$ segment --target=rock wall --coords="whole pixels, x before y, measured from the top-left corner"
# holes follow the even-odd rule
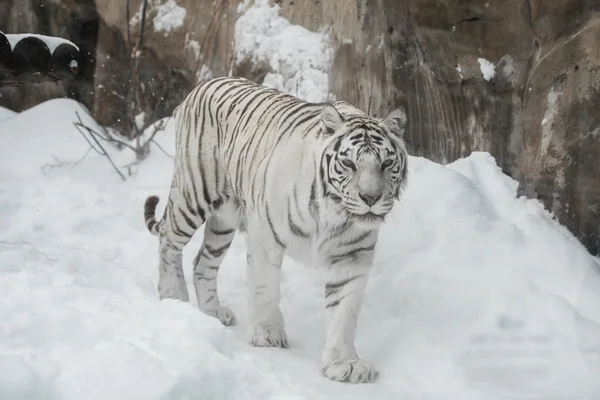
[[[473,151],[487,151],[494,155],[505,172],[519,180],[521,193],[539,199],[595,254],[600,254],[600,164],[596,161],[600,154],[600,56],[597,50],[600,44],[600,1],[590,0],[278,0],[282,16],[311,30],[328,31],[334,51],[330,74],[330,89],[336,98],[347,100],[376,115],[383,115],[397,105],[405,106],[409,119],[407,137],[411,153],[441,162],[450,162]],[[249,60],[234,64],[234,29],[241,0],[149,0],[141,74],[160,116],[168,115],[198,81],[231,73],[260,81],[268,71],[268,66],[254,64]],[[127,130],[123,115],[128,106],[122,95],[130,83],[129,67],[130,35],[134,42],[139,30],[141,0],[131,0],[129,16],[123,0],[95,0],[99,18],[97,31],[98,45],[93,106],[95,115],[103,124]],[[33,27],[43,22],[32,20],[34,0],[25,0],[21,6],[16,0],[7,0],[12,14],[19,11],[25,14],[6,17],[0,5],[0,24],[10,20]],[[495,75],[484,77],[481,66],[489,61],[495,65]],[[81,2],[63,0],[59,3],[76,9]],[[52,34],[70,33],[51,30]]]
[[[600,44],[600,2],[589,0],[500,0],[496,1],[470,0],[341,0],[334,2],[310,0],[282,0],[282,14],[292,21],[316,29],[320,26],[331,25],[337,51],[332,73],[331,90],[339,96],[382,115],[398,103],[406,107],[409,117],[408,138],[412,154],[424,156],[440,162],[448,162],[477,150],[488,151],[494,155],[505,172],[519,180],[521,194],[540,199],[595,255],[600,253],[600,132],[600,55],[597,50]],[[479,58],[496,63],[495,76],[488,81],[482,76]]]

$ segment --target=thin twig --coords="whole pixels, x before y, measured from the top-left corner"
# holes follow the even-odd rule
[[[144,32],[146,17],[147,5],[148,1],[147,0],[143,0],[142,11],[140,29],[138,45],[136,47],[140,50],[143,46]]]
[[[102,155],[106,157],[111,165],[121,178],[123,181],[127,181],[125,177],[114,163],[108,153],[101,144],[98,140],[96,136],[101,136],[92,129],[84,125],[78,112],[75,112],[80,123],[73,123],[76,128],[82,135],[94,150],[98,152]],[[95,148],[85,134],[82,129],[86,129],[98,148]]]
[[[172,159],[175,159],[175,157],[170,154],[165,150],[154,140],[151,141],[151,142],[158,147],[161,152],[162,152],[167,156]]]
[[[131,41],[130,16],[130,0],[126,0],[126,20],[127,40],[127,49],[129,53],[131,50]]]
[[[91,136],[93,134],[99,137],[103,140],[107,142],[113,142],[128,148],[134,152],[136,152],[136,148],[127,143],[113,137],[109,132],[105,131],[103,135],[99,133],[92,128],[84,124],[78,112],[76,112],[77,117],[79,122],[74,122],[75,125],[80,127],[84,129],[90,133]]]

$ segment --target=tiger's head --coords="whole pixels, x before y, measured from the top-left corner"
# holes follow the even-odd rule
[[[403,135],[407,119],[404,110],[400,108],[393,111],[382,121],[366,115],[351,115],[344,118],[333,105],[326,105],[321,112],[321,118],[325,132],[330,138],[321,158],[320,175],[322,179],[324,195],[332,199],[340,205],[340,211],[350,220],[374,228],[384,221],[385,217],[392,209],[406,183],[407,161],[408,155],[404,144]]]

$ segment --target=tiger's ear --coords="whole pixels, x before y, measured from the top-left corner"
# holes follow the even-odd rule
[[[401,107],[393,110],[381,123],[388,128],[391,133],[402,139],[404,135],[405,127],[407,120],[406,114],[403,108]]]
[[[345,122],[342,116],[334,106],[328,104],[322,109],[321,114],[321,119],[325,127],[326,133],[332,134],[336,132],[343,124]]]

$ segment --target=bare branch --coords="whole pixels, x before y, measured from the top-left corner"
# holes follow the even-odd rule
[[[147,10],[147,5],[148,1],[147,0],[143,0],[142,11],[140,26],[139,38],[138,43],[136,47],[141,50],[143,46],[144,33],[145,27],[146,14]]]
[[[162,152],[167,156],[172,159],[175,159],[175,157],[170,154],[159,145],[156,141],[152,139],[151,142]]]
[[[83,124],[83,122],[78,112],[76,110],[76,114],[79,122],[77,123],[75,122],[73,123],[76,128],[95,151],[104,156],[105,156],[115,171],[116,171],[123,181],[127,180],[125,177],[114,163],[109,155],[99,141],[98,142],[97,136],[101,136],[97,132]],[[93,146],[90,141],[85,134],[83,130],[86,130],[90,136],[97,147]]]
[[[131,37],[130,20],[131,22],[130,13],[130,0],[126,0],[126,21],[127,41],[127,50],[129,54],[130,54],[132,47],[131,41]]]

